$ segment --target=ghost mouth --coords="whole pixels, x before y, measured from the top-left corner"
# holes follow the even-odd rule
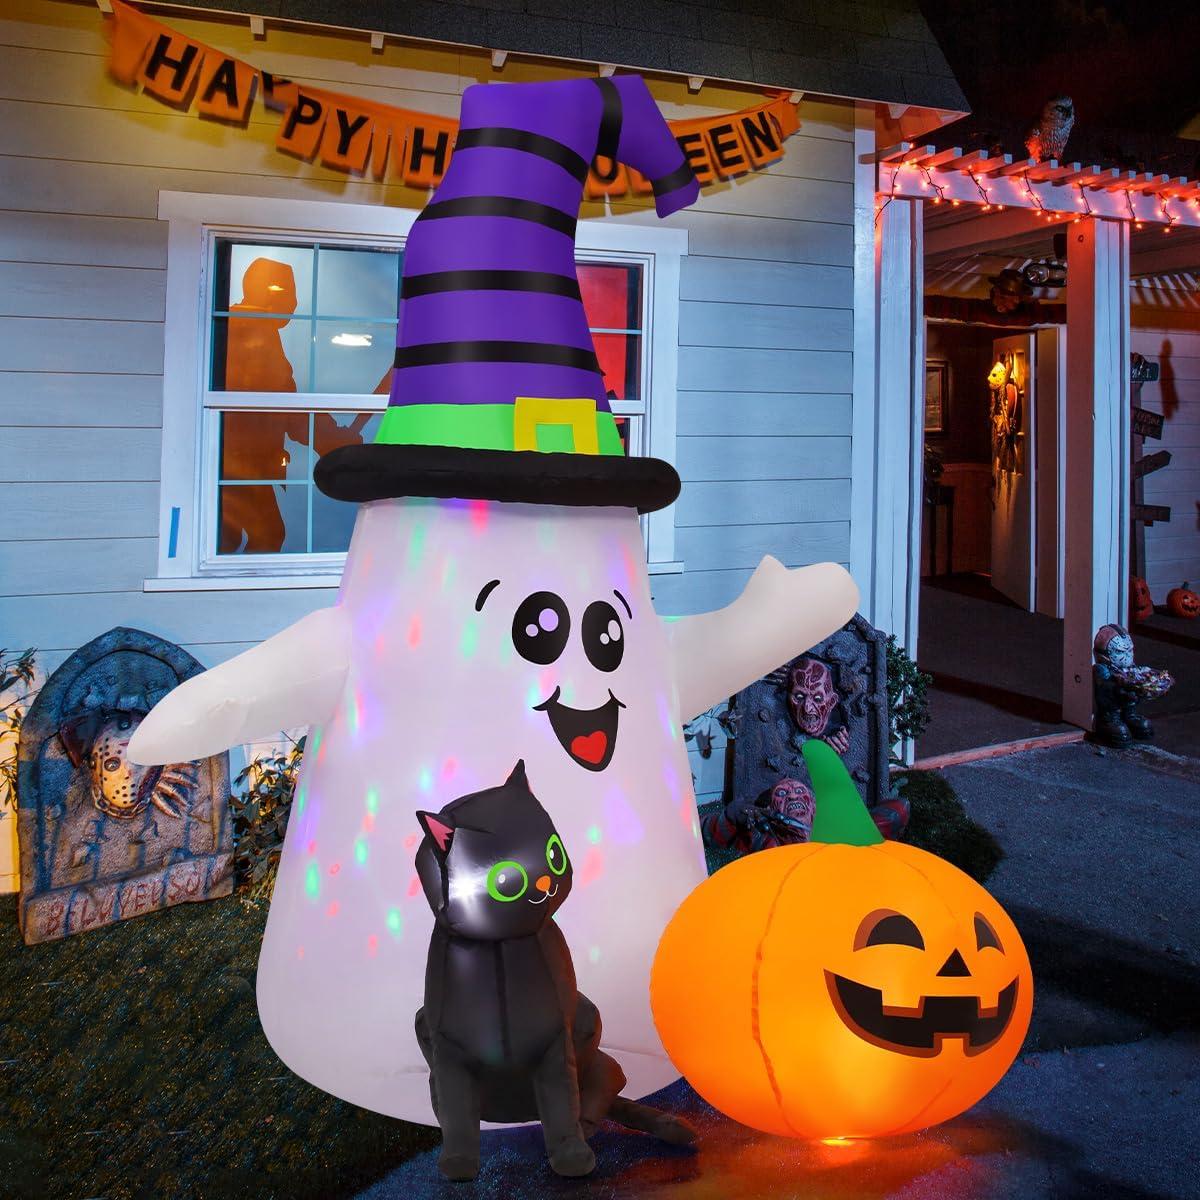
[[[535,899],[531,896],[528,902],[534,904],[539,905],[556,896],[559,888],[556,884],[552,889],[542,893],[540,899]]]
[[[562,704],[559,700],[561,689],[556,686],[552,695],[533,709],[546,712],[553,731],[566,752],[579,766],[592,771],[603,771],[608,765],[614,753],[620,709],[625,707],[609,690],[609,701],[598,708],[590,710],[574,709]]]
[[[952,1038],[962,1041],[966,1055],[975,1055],[987,1049],[999,1039],[1008,1027],[1014,1010],[1017,991],[1016,978],[1001,991],[994,1009],[986,1010],[977,996],[924,996],[916,1011],[905,1013],[885,1011],[882,992],[826,970],[825,975],[830,996],[839,1015],[850,1030],[863,1040],[887,1050],[920,1057],[933,1057],[941,1052],[945,1039]]]

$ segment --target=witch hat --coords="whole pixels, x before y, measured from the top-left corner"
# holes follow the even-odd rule
[[[694,202],[700,185],[639,75],[611,78],[471,86],[464,94],[455,151],[440,186],[414,224],[405,248],[395,363],[388,407],[374,444],[345,446],[324,455],[315,468],[316,486],[333,498],[358,502],[397,497],[463,498],[579,506],[628,506],[648,513],[674,502],[681,483],[672,465],[654,458],[625,456],[609,405],[580,294],[574,259],[575,226],[590,162],[597,154],[633,166],[651,181],[660,218]]]

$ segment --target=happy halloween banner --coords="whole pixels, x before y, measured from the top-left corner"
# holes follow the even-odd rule
[[[177,32],[118,0],[113,0],[109,71],[118,82],[135,87],[184,112],[193,108],[207,118],[245,125],[254,99],[281,115],[275,144],[280,151],[336,169],[394,179],[415,187],[436,187],[448,166],[458,125],[456,120],[367,101],[283,79]],[[784,140],[800,128],[796,107],[785,94],[735,113],[668,123],[702,186],[763,167],[782,158]],[[599,156],[592,164],[585,188],[588,198],[652,194],[652,184],[632,168]]]

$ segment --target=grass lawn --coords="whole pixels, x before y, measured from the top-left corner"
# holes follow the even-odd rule
[[[299,1079],[278,1060],[264,1037],[257,1015],[254,980],[267,905],[247,906],[237,897],[179,906],[39,946],[24,947],[17,925],[15,895],[0,900],[0,1197],[45,1200],[148,1198],[332,1198],[352,1195],[416,1152],[438,1144],[438,1131],[393,1120],[336,1099]]]

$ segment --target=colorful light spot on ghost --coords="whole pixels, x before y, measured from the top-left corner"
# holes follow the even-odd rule
[[[337,900],[333,900],[329,905],[326,911],[328,917],[332,918],[337,916],[341,906]]]
[[[303,945],[298,945],[297,950],[297,957],[299,960],[303,960],[305,952],[305,949]]]
[[[424,520],[418,520],[414,524],[410,534],[406,556],[406,566],[409,572],[414,572],[420,568],[424,552],[426,533],[426,528]]]
[[[306,870],[305,883],[305,890],[310,899],[315,900],[319,897],[321,887],[320,872],[317,863],[311,862]]]
[[[340,862],[334,862],[329,868],[329,875],[334,876],[340,872]]]
[[[401,937],[403,932],[403,919],[399,910],[393,907],[389,909],[386,919],[386,925],[390,933],[397,939]]]
[[[307,852],[310,856],[315,854],[317,844],[315,840],[309,842],[307,848]]]
[[[431,770],[427,767],[421,769],[419,777],[418,784],[421,791],[428,792],[433,787],[433,776]]]
[[[409,834],[404,840],[404,844],[405,848],[411,849],[416,843],[418,839],[416,834]]]
[[[603,859],[603,853],[597,846],[591,846],[588,851],[578,877],[580,886],[585,887],[599,879],[603,873],[604,864]]]
[[[598,963],[601,956],[600,948],[597,946],[591,946],[588,951],[588,955],[589,961],[593,964]]]
[[[572,683],[567,683],[562,686],[560,698],[561,702],[569,706],[574,706],[574,689]]]
[[[668,737],[673,739],[677,736],[677,731],[667,703],[667,697],[660,692],[656,697],[656,701],[659,718]]]
[[[531,710],[540,703],[543,697],[536,681],[530,684],[526,699],[527,703],[527,707]],[[539,713],[533,715],[540,716],[542,715]]]
[[[415,648],[420,644],[422,635],[422,626],[420,614],[414,614],[410,621],[407,634],[407,643],[410,648]]]
[[[356,688],[352,693],[347,710],[347,724],[352,735],[357,735],[361,724],[362,703],[360,694]]]
[[[295,802],[296,811],[298,815],[303,813],[307,802],[307,786],[304,785],[297,788]]]
[[[372,786],[367,789],[365,804],[368,813],[373,815],[378,812],[379,802],[379,793],[376,787]]]
[[[473,530],[476,534],[481,534],[486,530],[489,516],[489,503],[485,500],[472,500],[469,504],[470,517]]]
[[[697,816],[693,813],[692,824],[692,834],[694,839],[699,839],[701,835]]]
[[[589,842],[594,845],[599,843],[601,839],[601,831],[598,826],[593,825],[588,828],[586,835]]]
[[[633,582],[645,568],[640,566],[635,562],[629,546],[623,542],[621,548],[625,578],[625,583],[631,592],[633,589]]]
[[[367,952],[368,956],[373,957],[376,955],[378,944],[378,937],[374,934],[370,934],[367,939]]]
[[[369,834],[374,832],[375,824],[374,814],[366,813],[363,819],[362,828],[365,834]]]
[[[451,587],[454,581],[456,574],[456,559],[449,555],[444,558],[442,566],[440,586],[442,591],[445,591]]]
[[[421,886],[419,878],[415,873],[410,880],[407,891],[408,898],[413,898],[420,890]]]
[[[383,634],[381,633],[374,639],[373,647],[376,657],[383,657],[386,651],[386,642]]]
[[[691,830],[695,820],[695,806],[691,799],[686,797],[681,800],[678,808],[678,812],[682,823],[685,829]]]
[[[364,837],[360,836],[355,840],[354,847],[354,854],[356,862],[359,866],[365,866],[368,855],[368,844]]]
[[[456,774],[458,769],[458,765],[457,760],[453,757],[448,757],[444,762],[442,768],[442,779],[448,782],[452,780]]]
[[[477,620],[471,619],[464,624],[460,640],[460,653],[465,660],[473,657],[477,648],[479,635],[479,629]]]
[[[543,549],[552,549],[556,543],[557,533],[557,526],[555,522],[550,520],[538,520],[536,527],[536,535],[539,546]]]
[[[603,811],[605,826],[612,841],[619,845],[629,845],[639,842],[645,833],[642,822],[619,787],[611,787],[605,795]]]

